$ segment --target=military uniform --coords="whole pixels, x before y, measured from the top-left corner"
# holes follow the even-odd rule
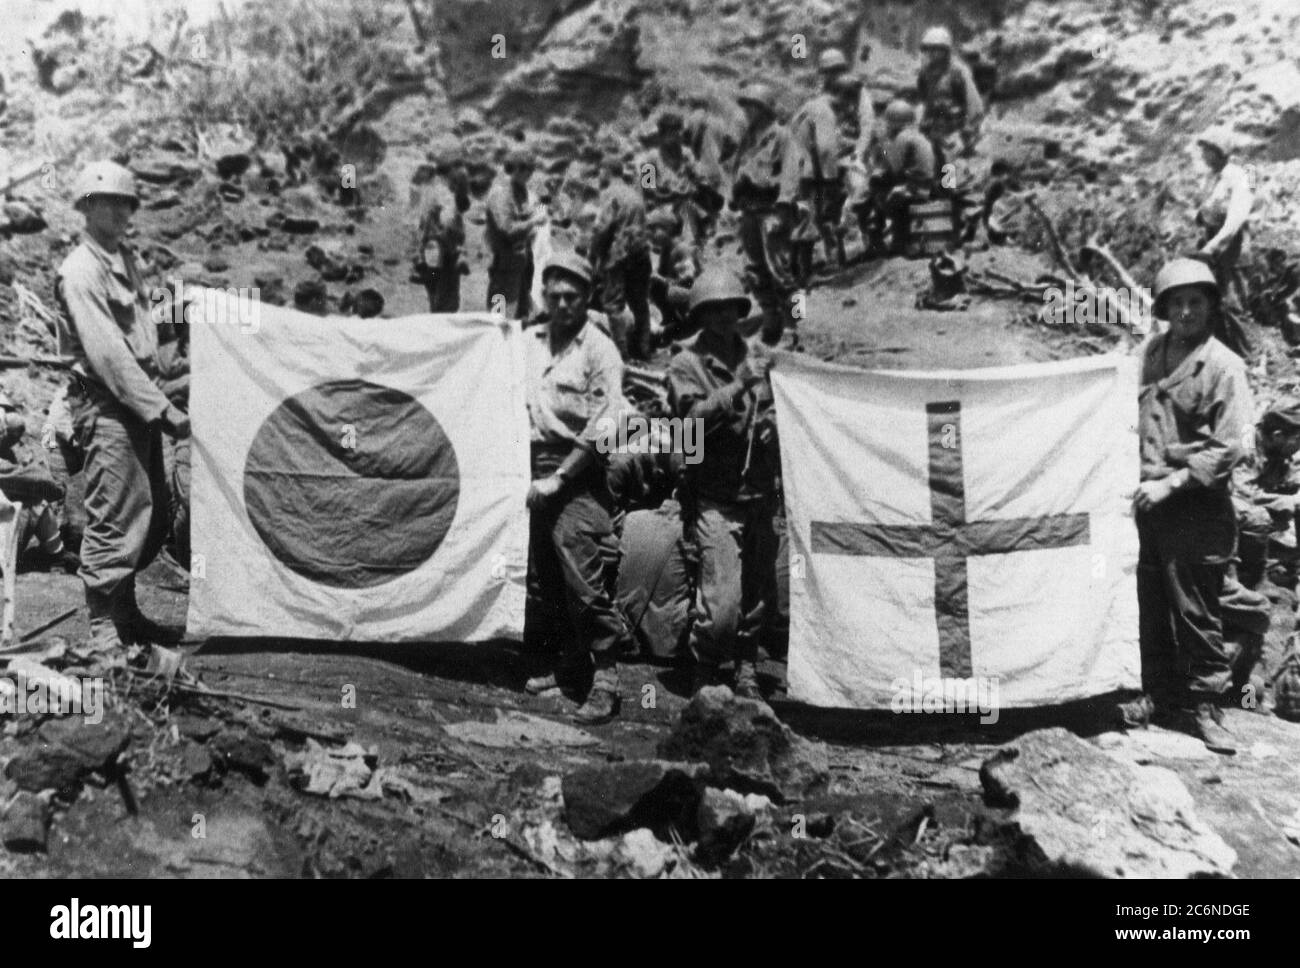
[[[784,165],[785,178],[793,182],[791,189],[798,197],[798,212],[791,238],[798,256],[795,271],[796,280],[801,287],[807,287],[811,277],[811,251],[819,237],[824,241],[828,259],[841,252],[837,232],[845,195],[840,169],[841,159],[851,153],[851,147],[842,143],[841,130],[831,93],[823,92],[802,105],[791,118],[789,125],[788,157]]]
[[[457,313],[460,308],[461,255],[465,240],[463,212],[468,205],[468,196],[457,197],[440,178],[435,184],[419,228],[417,269],[428,295],[431,313]]]
[[[886,225],[893,227],[893,247],[897,252],[905,246],[908,228],[907,211],[913,203],[929,200],[933,193],[936,175],[936,160],[931,144],[915,125],[909,125],[883,143],[877,170],[872,173],[869,184],[867,204],[861,214],[864,242],[876,248],[882,245]]]
[[[526,631],[530,642],[552,647],[575,638],[579,648],[596,655],[598,665],[611,660],[617,646],[626,639],[625,626],[613,603],[619,552],[612,521],[613,503],[605,480],[604,462],[597,461],[571,481],[544,508],[531,511]],[[531,326],[525,333],[526,397],[531,429],[531,464],[533,480],[553,474],[577,445],[594,449],[607,417],[617,419],[622,409],[622,361],[612,341],[588,321],[559,352],[552,352],[547,325]]]
[[[650,248],[646,233],[646,211],[640,192],[617,178],[606,189],[600,200],[600,212],[595,226],[589,252],[597,270],[599,282],[597,301],[602,311],[612,316],[630,313],[631,325],[627,348],[629,358],[642,359],[649,357],[649,285],[652,272]]]
[[[655,147],[637,161],[635,176],[642,191],[646,208],[651,210],[666,206],[676,214],[682,226],[689,231],[691,241],[698,250],[703,245],[704,237],[700,209],[697,203],[700,188],[705,182],[701,175],[693,152],[683,144],[677,153],[667,152],[661,147]]]
[[[1170,373],[1163,361],[1170,336],[1166,332],[1149,340],[1142,351],[1139,423],[1142,481],[1158,480],[1185,468],[1192,483],[1136,517],[1140,541],[1139,576],[1140,633],[1144,689],[1160,703],[1181,705],[1222,695],[1232,682],[1230,662],[1224,647],[1220,600],[1226,571],[1236,549],[1236,522],[1231,496],[1231,473],[1243,454],[1243,433],[1251,427],[1252,408],[1244,364],[1215,338],[1209,337]]]
[[[774,214],[778,202],[793,206],[796,198],[797,172],[792,176],[784,170],[790,157],[789,136],[785,127],[774,120],[767,125],[745,132],[737,149],[733,178],[731,206],[740,213],[738,233],[747,264],[745,268],[753,283],[753,292],[764,316],[764,339],[771,343],[777,342],[786,326],[795,329],[792,300],[794,285],[791,268],[790,229]]]
[[[133,255],[125,246],[110,254],[87,235],[65,260],[58,271],[57,291],[64,313],[57,326],[59,353],[70,360],[74,376],[67,397],[77,441],[85,453],[87,523],[81,550],[83,578],[92,619],[110,617],[135,603],[135,575],[153,560],[166,537],[168,497],[164,473],[160,425],[170,403],[154,381],[158,374],[158,339],[143,286]]]
[[[1253,204],[1253,194],[1247,172],[1239,165],[1229,161],[1210,181],[1206,197],[1197,210],[1196,221],[1203,233],[1199,244],[1204,245],[1216,236],[1230,218],[1242,225],[1208,261],[1222,293],[1223,328],[1217,335],[1238,355],[1246,356],[1252,348],[1243,325],[1248,297],[1245,279],[1239,268],[1248,233],[1248,217]]]
[[[495,297],[503,296],[505,317],[513,319],[527,319],[531,312],[531,292],[534,268],[532,250],[533,226],[529,221],[536,204],[530,191],[518,192],[509,176],[501,176],[489,191],[485,203],[486,210],[485,237],[492,259],[489,269],[487,304],[493,310]]]
[[[983,114],[983,103],[970,70],[964,61],[954,53],[945,66],[937,66],[927,63],[919,70],[916,86],[924,110],[920,129],[931,141],[940,165],[952,160],[974,144]]]
[[[685,467],[684,515],[687,534],[694,543],[699,563],[690,646],[698,663],[707,668],[731,659],[751,665],[755,662],[760,636],[777,605],[776,570],[778,543],[774,522],[780,506],[777,496],[778,455],[770,390],[765,385],[740,393],[742,368],[753,351],[737,333],[724,340],[703,329],[673,357],[668,370],[670,406],[678,417],[703,420],[702,462]]]

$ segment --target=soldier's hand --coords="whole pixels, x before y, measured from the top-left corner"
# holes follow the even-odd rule
[[[1174,492],[1173,474],[1160,479],[1142,482],[1134,493],[1133,506],[1140,511],[1148,511],[1167,500]]]
[[[534,481],[531,485],[526,498],[526,503],[529,509],[536,510],[541,508],[560,492],[563,487],[564,481],[558,474],[552,474]]]
[[[177,439],[184,439],[189,437],[191,432],[189,417],[173,405],[169,405],[167,409],[162,416],[161,421],[163,430]]]

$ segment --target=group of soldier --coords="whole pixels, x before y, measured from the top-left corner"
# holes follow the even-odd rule
[[[561,686],[569,675],[591,676],[575,718],[591,724],[616,716],[619,700],[618,657],[629,642],[628,626],[613,598],[620,553],[616,524],[627,498],[616,480],[659,474],[678,492],[681,532],[695,550],[689,639],[694,689],[718,681],[726,665],[737,694],[759,697],[758,642],[781,621],[776,579],[783,514],[769,347],[792,321],[788,298],[819,239],[833,257],[841,211],[857,213],[868,245],[900,238],[903,207],[936,191],[937,165],[971,150],[982,110],[973,81],[941,28],[926,34],[920,117],[908,102],[892,102],[877,130],[871,101],[837,50],[821,57],[823,90],[783,124],[771,88],[750,84],[738,98],[747,123],[735,145],[710,147],[707,130],[693,132],[700,156],[712,159],[701,181],[680,113],[661,112],[646,182],[635,158],[607,158],[596,220],[584,247],[556,246],[541,267],[542,306],[531,307],[534,237],[549,218],[531,195],[532,157],[518,148],[487,195],[486,239],[492,255],[488,307],[525,322],[526,397],[531,429],[530,542],[525,640],[554,660],[525,686],[536,694]],[[1238,523],[1264,530],[1295,517],[1300,481],[1291,460],[1300,448],[1300,403],[1284,402],[1266,413],[1258,431],[1263,468],[1232,497],[1254,415],[1244,362],[1227,321],[1241,312],[1238,266],[1252,205],[1249,181],[1220,131],[1197,138],[1211,176],[1197,218],[1203,234],[1195,258],[1170,261],[1155,280],[1155,311],[1170,327],[1143,345],[1139,427],[1142,474],[1133,502],[1141,548],[1138,583],[1144,695],[1122,711],[1131,723],[1162,715],[1223,753],[1235,748],[1220,711],[1237,680],[1224,632],[1225,602],[1235,596]],[[141,614],[134,581],[168,536],[183,533],[188,496],[188,370],[184,334],[153,319],[138,265],[123,237],[140,201],[131,172],[109,161],[88,166],[74,186],[74,203],[86,220],[83,240],[60,266],[58,342],[72,375],[51,409],[50,449],[69,447],[84,472],[86,524],[80,559],[94,649],[175,637]],[[698,422],[704,436],[699,463],[674,463],[674,455],[611,453],[604,435],[632,412],[624,393],[625,362],[651,353],[649,303],[657,305],[675,349],[667,365],[667,408],[674,417]],[[420,266],[433,310],[457,312],[469,187],[460,166],[449,164],[422,227]],[[748,283],[705,255],[725,186],[747,263]],[[31,525],[45,554],[62,555],[57,533],[37,514]],[[21,421],[5,415],[5,442],[22,438]],[[172,467],[172,488],[163,474],[165,437]]]
[[[641,156],[611,148],[598,165],[602,190],[585,235],[568,243],[589,258],[597,277],[591,305],[609,316],[616,341],[630,360],[646,360],[653,351],[652,305],[663,322],[660,344],[684,334],[684,294],[698,274],[725,208],[733,210],[749,289],[759,306],[764,341],[775,346],[786,332],[797,345],[798,293],[807,291],[813,280],[817,245],[822,245],[826,262],[845,263],[845,218],[856,218],[866,255],[901,251],[908,242],[908,211],[913,204],[953,193],[954,179],[941,177],[945,166],[974,150],[984,111],[979,91],[947,28],[935,26],[922,36],[923,63],[916,78],[914,100],[894,99],[879,120],[869,86],[840,49],[826,49],[818,58],[819,91],[785,118],[774,86],[761,82],[747,85],[736,98],[746,120],[738,136],[722,130],[701,103],[688,113],[672,105],[659,111],[648,148]],[[504,156],[501,175],[486,195],[485,241],[490,256],[486,306],[511,318],[530,319],[536,237],[551,221],[531,186],[537,161],[521,143]],[[471,202],[462,159],[441,159],[440,174],[421,223],[416,267],[428,290],[431,312],[458,311],[460,277],[466,273],[464,216]]]

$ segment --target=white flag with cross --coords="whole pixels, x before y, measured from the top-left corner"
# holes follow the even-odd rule
[[[773,372],[791,553],[789,688],[791,697],[821,706],[899,710],[899,698],[916,701],[918,688],[992,681],[1001,707],[1050,705],[1140,685],[1136,583],[1138,543],[1129,500],[1139,478],[1136,360],[1113,356],[991,369],[918,373],[864,371],[783,354]]]

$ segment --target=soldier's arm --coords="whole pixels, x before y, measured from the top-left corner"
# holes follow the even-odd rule
[[[1226,211],[1224,224],[1214,238],[1206,245],[1211,248],[1225,243],[1241,230],[1249,217],[1253,202],[1253,193],[1250,187],[1248,178],[1242,169],[1239,175],[1233,182]]]
[[[968,130],[975,130],[982,120],[984,109],[983,102],[975,83],[972,72],[967,65],[962,64],[959,73],[961,80],[963,102],[965,106],[965,125]]]
[[[866,162],[870,153],[872,142],[875,136],[876,119],[874,105],[869,91],[864,84],[859,96],[858,115],[859,132],[853,155],[859,161]]]
[[[94,376],[103,383],[115,398],[141,419],[148,423],[159,420],[170,407],[166,397],[141,367],[130,351],[108,303],[106,294],[98,287],[81,278],[70,276],[62,280],[61,291],[63,299]]]
[[[684,359],[686,350],[676,356],[668,369],[668,391],[670,408],[678,417],[701,419],[706,436],[744,414],[746,386],[742,379],[737,379],[710,392],[702,384],[690,363]]]
[[[1247,435],[1253,436],[1253,405],[1244,365],[1229,367],[1214,380],[1209,393],[1213,401],[1206,417],[1210,432],[1201,447],[1186,455],[1187,487],[1206,487],[1221,486],[1229,482],[1235,465],[1244,457],[1248,448]]]

